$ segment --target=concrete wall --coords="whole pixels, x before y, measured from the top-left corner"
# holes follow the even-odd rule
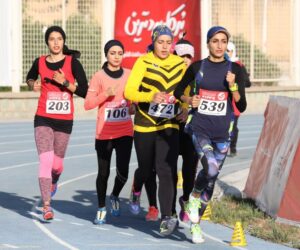
[[[0,92],[0,122],[10,121],[17,120],[32,120],[34,116],[37,106],[38,99],[39,93],[30,92],[12,93]],[[248,105],[247,109],[244,114],[262,114],[264,111],[268,101],[270,95],[276,95],[287,96],[291,97],[300,98],[300,88],[292,87],[251,87],[250,89],[246,89],[246,92]],[[74,98],[75,110],[75,119],[96,119],[96,109],[89,111],[85,111],[83,107],[84,99],[77,97]]]

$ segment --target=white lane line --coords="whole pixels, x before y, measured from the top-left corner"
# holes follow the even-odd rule
[[[171,243],[170,245],[174,247],[180,248],[189,249],[189,247],[187,246],[182,245],[178,244]]]
[[[64,241],[58,237],[54,234],[42,224],[37,220],[35,219],[34,218],[33,222],[38,228],[50,238],[52,239],[59,244],[67,248],[67,249],[74,250],[80,250],[74,246],[71,245],[65,241]]]
[[[154,238],[143,238],[146,240],[158,243],[162,241],[159,240]]]
[[[31,143],[35,142],[35,140],[18,140],[16,141],[11,141],[1,142],[0,145],[16,144],[18,144]],[[93,135],[88,135],[84,136],[74,136],[70,137],[70,142],[72,142],[74,140],[85,139],[92,138],[96,137]]]
[[[21,164],[6,166],[0,168],[0,171],[8,170],[22,167],[27,166],[29,166],[39,164],[39,162],[35,161],[37,162],[30,162]],[[82,158],[88,157],[95,156],[96,153],[92,153],[94,154],[88,154],[80,155],[65,157],[64,159],[66,160]]]
[[[133,237],[135,235],[133,234],[124,232],[118,231],[120,232],[116,232],[119,234]]]
[[[243,141],[256,140],[260,139],[258,138],[260,137],[250,136],[252,137],[240,138],[239,137],[238,142]]]
[[[165,243],[161,243],[157,244],[153,243],[99,243],[97,244],[89,244],[89,246],[98,247],[101,249],[101,247],[107,247],[104,249],[108,249],[111,247],[119,247],[116,249],[121,249],[128,248],[132,249],[132,247],[141,247],[137,249],[142,249],[142,247],[153,246],[158,246],[159,248],[164,247],[171,247],[182,248],[179,244]],[[186,247],[184,248],[188,248],[190,247]]]
[[[32,131],[33,134],[34,127],[32,126],[31,128],[31,126],[27,128],[23,128],[23,127],[24,125],[19,125],[21,126],[13,128],[9,125],[7,123],[4,129],[1,125],[0,127],[1,133],[6,134],[10,132],[10,131],[14,132],[27,131]],[[80,132],[82,127],[88,127],[95,128],[95,122],[93,125],[89,124],[77,125],[79,124],[73,125],[73,129],[72,133],[75,132]],[[9,128],[6,127],[9,126]],[[21,127],[22,127],[22,128],[18,128]],[[92,130],[87,130],[90,131]]]
[[[83,226],[85,225],[81,223],[71,222],[69,223],[76,226]]]
[[[243,165],[250,164],[252,162],[252,158],[251,160],[241,161],[233,163],[228,164],[227,165],[225,161],[225,163],[223,167],[222,166],[223,169],[226,168],[239,165]]]
[[[20,150],[12,151],[0,152],[0,155],[10,154],[25,153],[32,152],[36,152],[36,149],[30,149],[26,150]],[[82,144],[74,144],[68,145],[68,148],[79,147],[94,145],[94,143],[84,143]]]
[[[2,244],[3,246],[7,248],[17,249],[20,248],[16,246],[11,244]]]
[[[103,228],[105,227],[96,226],[92,228],[103,231],[108,231],[111,229]]]
[[[41,248],[41,246],[31,245],[23,245],[17,246],[9,244],[0,244],[0,249],[5,249],[3,248],[8,249],[6,248],[11,249],[34,249]]]
[[[35,215],[37,215],[34,211],[39,203],[40,203],[40,199],[38,199],[33,206],[31,210],[32,214],[34,215],[32,218],[33,223],[43,232],[50,238],[69,249],[74,250],[80,250],[74,246],[71,245],[58,237],[48,229],[42,224],[40,223],[39,219],[34,219]],[[87,174],[68,180],[63,182],[58,185],[60,187],[79,180],[86,178],[90,176],[98,174],[96,173],[98,172],[94,172]],[[137,165],[137,162],[133,162],[135,163],[129,164],[130,166]],[[116,168],[115,166],[110,168],[112,170]]]
[[[250,146],[242,147],[238,147],[238,150],[244,150],[251,149],[255,149],[256,148],[256,144],[255,146]]]
[[[217,242],[218,242],[224,245],[229,246],[229,244],[228,244],[221,239],[218,238],[211,235],[207,233],[203,232],[203,231],[202,229],[203,234],[205,237]],[[184,223],[179,220],[179,224],[184,227],[190,229],[190,226],[185,223]],[[231,246],[234,248],[242,250],[247,250],[247,248],[241,247]]]

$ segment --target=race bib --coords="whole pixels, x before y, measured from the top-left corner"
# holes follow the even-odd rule
[[[71,97],[69,93],[65,92],[48,92],[47,94],[46,109],[46,113],[53,114],[70,114],[71,112]]]
[[[111,122],[119,122],[126,121],[130,119],[131,119],[129,112],[129,109],[127,105],[127,101],[125,100],[120,101],[122,102],[107,102],[105,106],[104,119],[104,121]]]
[[[158,104],[151,101],[148,112],[149,115],[157,117],[170,119],[174,117],[175,115],[175,104],[176,100],[174,96],[167,94],[166,95],[166,102]]]
[[[199,95],[201,99],[198,108],[198,112],[202,114],[208,115],[221,116],[226,116],[227,106],[228,92],[216,91],[212,91],[200,89],[199,91]]]

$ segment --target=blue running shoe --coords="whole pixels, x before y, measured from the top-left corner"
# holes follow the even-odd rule
[[[136,192],[132,191],[131,194],[129,202],[129,209],[131,213],[135,215],[139,214],[141,209],[140,206],[140,200],[141,192]]]
[[[110,195],[111,209],[111,214],[116,217],[120,216],[120,203],[119,198],[113,195]]]
[[[52,197],[56,194],[57,188],[58,187],[57,183],[52,183],[51,188],[51,197]]]
[[[96,217],[94,221],[94,224],[98,225],[103,224],[107,223],[106,222],[106,213],[107,215],[106,209],[104,206],[103,208],[99,208],[97,212]]]

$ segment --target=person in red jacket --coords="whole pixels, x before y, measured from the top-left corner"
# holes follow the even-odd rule
[[[130,114],[133,114],[133,104],[125,99],[124,94],[124,90],[130,71],[130,70],[121,67],[124,51],[124,46],[119,40],[109,40],[104,47],[104,52],[107,59],[102,68],[92,77],[84,105],[85,109],[88,110],[98,107],[95,147],[98,160],[98,174],[96,182],[96,186],[98,198],[98,210],[93,224],[104,224],[106,221],[106,205],[105,203],[108,179],[110,174],[110,165],[113,149],[115,149],[116,155],[116,176],[112,192],[110,196],[111,208],[111,212],[113,216],[120,216],[120,206],[119,195],[127,180],[133,140],[133,126]]]
[[[84,98],[88,88],[86,75],[81,64],[76,58],[80,56],[80,52],[68,49],[65,44],[66,40],[66,35],[62,28],[58,26],[50,26],[45,33],[45,41],[49,50],[49,54],[41,56],[35,60],[30,70],[27,75],[26,81],[29,87],[40,94],[38,105],[34,120],[34,126],[35,140],[39,157],[39,183],[43,207],[42,211],[44,220],[51,220],[54,216],[54,212],[50,205],[51,197],[55,194],[57,187],[57,182],[64,168],[63,162],[70,135],[72,131],[74,107],[73,100],[73,93]],[[77,85],[75,83],[76,79]]]

